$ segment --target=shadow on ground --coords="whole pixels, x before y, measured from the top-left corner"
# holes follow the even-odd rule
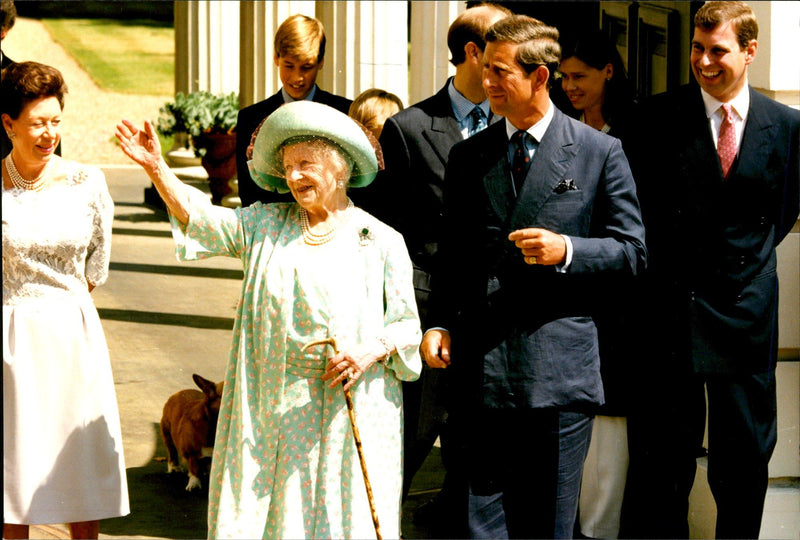
[[[432,538],[431,531],[433,523],[414,519],[414,514],[417,509],[429,502],[437,495],[441,488],[444,478],[444,471],[439,447],[433,447],[430,453],[414,478],[407,497],[403,505],[402,526],[402,532],[404,539],[409,540],[413,539]]]
[[[131,508],[129,516],[102,521],[103,535],[127,537],[139,536],[170,539],[188,539],[205,538],[207,534],[208,476],[204,475],[202,489],[190,492],[184,491],[188,480],[186,473],[167,473],[166,449],[161,441],[158,422],[152,424],[157,442],[155,454],[145,466],[127,469],[127,475]],[[402,524],[404,539],[430,538],[427,523],[414,523],[413,516],[416,509],[433,499],[440,489],[444,476],[439,449],[435,446],[420,470],[415,477],[407,499],[404,504]]]
[[[161,440],[159,423],[152,423],[157,443],[154,457],[145,466],[127,469],[127,474],[131,511],[128,516],[103,521],[101,526],[103,535],[127,537],[138,536],[173,539],[188,539],[205,538],[207,534],[207,504],[208,498],[207,475],[202,477],[203,489],[188,492],[184,490],[189,478],[185,473],[167,473],[166,450]]]

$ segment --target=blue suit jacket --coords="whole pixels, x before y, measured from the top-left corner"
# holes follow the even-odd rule
[[[250,143],[253,133],[263,120],[284,103],[280,89],[277,93],[266,99],[239,110],[237,124],[236,156],[238,187],[242,206],[247,206],[259,200],[265,203],[276,202],[289,202],[294,200],[290,194],[280,194],[264,190],[257,186],[250,175],[247,165],[246,150]],[[314,101],[330,106],[348,115],[351,100],[324,91],[317,86],[314,96]]]
[[[641,333],[647,342],[660,344],[653,351],[658,364],[689,373],[764,373],[774,369],[777,355],[777,322],[778,290],[775,248],[795,224],[799,211],[800,169],[800,112],[771,100],[750,88],[750,107],[738,155],[728,179],[723,178],[699,88],[689,84],[670,94],[658,95],[645,103],[639,117],[672,119],[662,129],[654,130],[643,124],[631,142],[639,142],[630,152],[641,199],[651,257],[644,285],[642,320],[648,321]]]
[[[449,157],[445,180],[445,208],[447,229],[440,248],[441,270],[435,277],[431,309],[433,324],[452,330],[452,368],[463,383],[456,386],[459,397],[476,398],[466,405],[494,408],[532,408],[598,405],[603,402],[596,328],[591,317],[592,293],[608,274],[636,275],[645,266],[644,232],[633,178],[619,141],[570,118],[556,109],[551,123],[537,149],[519,198],[514,197],[507,151],[508,142],[503,121],[455,146]],[[524,263],[521,253],[507,238],[510,231],[527,227],[539,227],[570,236],[575,251],[567,273],[559,273],[554,266],[530,266]],[[576,189],[565,190],[560,186],[569,179]]]

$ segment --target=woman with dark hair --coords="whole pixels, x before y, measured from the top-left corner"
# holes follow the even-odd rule
[[[30,524],[69,523],[72,538],[98,538],[99,520],[129,514],[129,504],[118,409],[108,351],[100,319],[89,292],[108,277],[113,206],[102,171],[54,155],[59,142],[66,85],[58,69],[34,62],[21,62],[4,68],[0,93],[3,128],[14,146],[2,163],[3,346],[3,384],[4,538],[28,538]]]
[[[589,451],[584,466],[579,505],[579,521],[582,535],[593,538],[618,538],[621,508],[626,482],[628,463],[627,430],[627,395],[630,383],[632,349],[629,337],[625,335],[626,317],[631,317],[630,300],[631,283],[618,280],[611,282],[606,281],[598,289],[599,302],[593,314],[598,330],[601,370],[605,399],[595,418]],[[598,31],[567,41],[563,47],[560,69],[561,86],[573,109],[572,114],[586,124],[613,136],[623,139],[627,117],[634,104],[633,95],[619,54],[614,44],[602,33]]]
[[[567,41],[562,45],[562,58],[559,70],[562,89],[573,108],[572,113],[588,125],[607,133],[611,130],[618,131],[621,127],[634,104],[634,95],[621,58],[614,43],[599,30]]]

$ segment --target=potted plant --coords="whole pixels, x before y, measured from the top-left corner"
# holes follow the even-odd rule
[[[193,148],[196,156],[201,157],[201,163],[208,174],[213,203],[219,204],[222,198],[230,192],[229,182],[236,174],[236,162],[235,158],[236,140],[235,130],[238,116],[238,97],[236,92],[216,94],[203,90],[186,94],[178,92],[173,102],[166,103],[159,111],[160,115],[156,122],[156,130],[163,135],[187,134],[187,141]]]

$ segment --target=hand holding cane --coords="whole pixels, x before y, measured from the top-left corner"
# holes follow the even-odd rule
[[[352,399],[349,388],[344,388],[344,395],[348,411],[351,426],[360,463],[375,531],[378,540],[382,540],[380,529],[379,522],[370,481],[368,476],[366,463],[364,457],[360,435],[357,425]],[[303,352],[314,346],[321,345],[331,345],[335,355],[339,353],[338,346],[335,337],[331,337],[325,339],[314,341],[305,345],[302,349]],[[343,386],[347,381],[343,381]]]

